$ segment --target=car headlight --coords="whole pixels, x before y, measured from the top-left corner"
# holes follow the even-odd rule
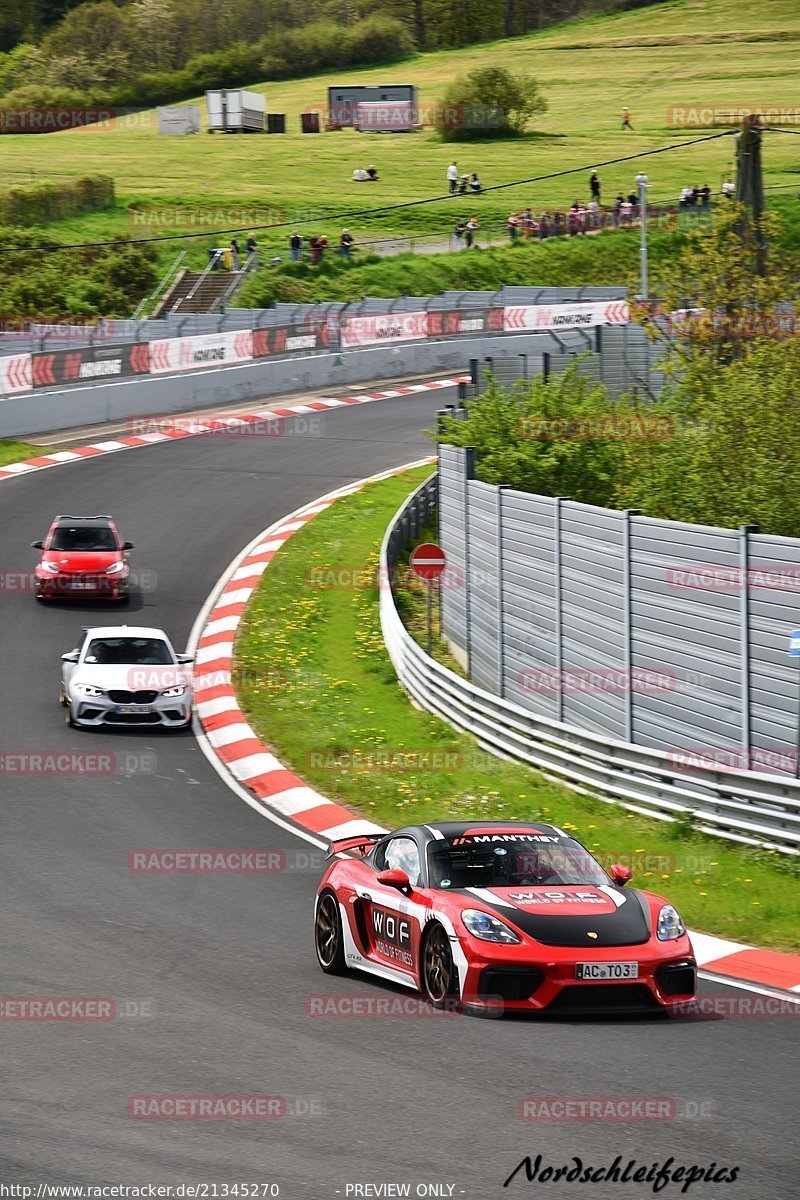
[[[117,561],[106,568],[106,573],[111,574],[118,574],[122,572],[126,569],[126,564],[122,561]]]
[[[99,697],[105,694],[103,690],[92,685],[82,684],[75,685],[75,690],[82,695],[88,697]]]
[[[666,904],[660,909],[657,925],[657,936],[659,940],[673,940],[682,936],[685,932],[685,927],[677,911],[672,905]]]
[[[175,686],[165,690],[160,694],[164,697],[176,697],[181,696],[186,692],[187,688],[184,686]]]
[[[49,561],[45,561],[40,564],[42,570],[54,574],[60,573],[60,568],[58,564]]]
[[[521,940],[517,934],[499,919],[488,913],[477,910],[465,910],[461,915],[463,922],[469,933],[481,940],[499,943],[514,944],[519,943]]]

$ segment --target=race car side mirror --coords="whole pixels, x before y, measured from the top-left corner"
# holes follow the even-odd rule
[[[43,540],[37,540],[32,542],[30,547],[38,549],[43,549]]]
[[[62,654],[61,659],[65,662],[73,663],[77,663],[79,655],[79,651],[80,650],[76,649],[69,652]]]
[[[612,864],[609,869],[609,875],[616,886],[623,887],[632,879],[632,871],[630,867],[620,864]]]
[[[377,882],[385,886],[394,887],[401,891],[410,891],[411,887],[409,877],[406,872],[398,868],[394,868],[378,873]]]
[[[123,550],[127,551],[135,548],[135,543],[128,541],[124,541],[122,547]]]

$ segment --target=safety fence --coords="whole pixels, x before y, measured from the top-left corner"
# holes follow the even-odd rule
[[[427,655],[403,626],[391,588],[381,588],[381,630],[399,681],[420,706],[475,737],[482,748],[501,757],[518,760],[640,814],[668,821],[680,820],[701,832],[794,855],[800,852],[800,781],[789,776],[706,761],[696,754],[677,754],[648,743],[647,729],[631,729],[629,694],[609,725],[621,735],[601,730],[597,706],[588,709],[582,673],[591,660],[601,687],[608,662],[631,662],[618,638],[619,610],[625,611],[623,581],[613,588],[598,567],[609,552],[598,553],[597,539],[583,545],[578,512],[563,513],[562,538],[545,540],[536,526],[529,532],[527,520],[544,499],[531,496],[529,511],[520,510],[519,493],[511,497],[509,532],[530,569],[526,579],[516,560],[501,565],[499,542],[480,537],[480,526],[491,529],[491,512],[485,504],[473,517],[468,538],[449,535],[454,503],[469,504],[480,489],[496,505],[510,499],[502,490],[471,482],[469,498],[453,495],[452,484],[459,481],[451,466],[448,478],[440,474],[442,538],[449,560],[441,594],[447,629],[472,630],[465,643],[472,678],[464,678]],[[429,521],[437,504],[437,477],[433,476],[406,501],[388,529],[381,549],[381,578],[391,579],[400,556]],[[510,593],[518,613],[506,646],[551,688],[546,712],[541,698],[507,687],[500,695],[498,670],[507,678],[512,664],[491,662],[480,642],[491,638],[506,604],[504,588]],[[689,660],[682,665],[687,679],[712,639],[706,624],[687,643]],[[555,649],[560,638],[563,665],[569,659],[580,701],[566,705]],[[706,716],[702,728],[715,725],[715,696],[707,692],[692,709]],[[660,640],[657,629],[648,653],[656,663],[653,678],[677,671],[674,665],[658,661]],[[671,708],[686,727],[685,694],[672,694]],[[486,573],[479,590],[463,587],[463,580],[476,568]],[[568,604],[554,579],[579,584]],[[559,545],[568,550],[568,560],[555,569]],[[604,514],[616,518],[629,530],[628,514]],[[591,655],[576,653],[584,643],[593,649]],[[669,729],[669,714],[664,712],[660,729]],[[469,485],[468,472],[461,472],[461,483]],[[554,586],[560,601],[553,612]],[[762,698],[768,681],[758,681]]]
[[[202,368],[226,366],[280,357],[302,356],[428,341],[627,325],[630,320],[629,306],[622,288],[506,288],[499,292],[446,292],[434,297],[403,297],[395,300],[370,299],[350,304],[280,305],[264,310],[240,310],[217,317],[174,317],[164,320],[108,322],[88,333],[80,327],[33,326],[22,336],[7,333],[0,337],[0,397],[94,381],[178,373]]]

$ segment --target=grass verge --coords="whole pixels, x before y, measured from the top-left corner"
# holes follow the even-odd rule
[[[54,448],[46,448],[25,442],[0,439],[0,466],[25,460],[43,454],[52,453]]]
[[[236,666],[244,682],[239,698],[251,724],[282,760],[318,790],[386,826],[460,818],[545,819],[568,829],[607,864],[618,859],[632,863],[636,885],[669,897],[693,929],[777,949],[798,949],[797,891],[798,865],[773,853],[740,849],[697,834],[683,825],[646,820],[594,797],[579,795],[526,767],[501,761],[480,751],[471,737],[460,735],[431,715],[414,708],[398,684],[381,638],[376,577],[379,547],[385,528],[405,496],[431,471],[427,466],[375,484],[339,501],[294,535],[273,561],[249,607],[236,645]]]

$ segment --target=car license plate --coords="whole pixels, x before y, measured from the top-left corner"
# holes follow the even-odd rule
[[[144,714],[153,712],[151,705],[130,703],[130,704],[116,705],[114,712],[119,715],[128,714]]]
[[[611,963],[596,962],[592,963],[577,963],[575,970],[575,977],[579,980],[622,980],[637,979],[639,975],[639,964],[635,962],[627,962]]]
[[[74,580],[71,584],[71,588],[78,590],[94,590],[95,584],[91,581]]]

